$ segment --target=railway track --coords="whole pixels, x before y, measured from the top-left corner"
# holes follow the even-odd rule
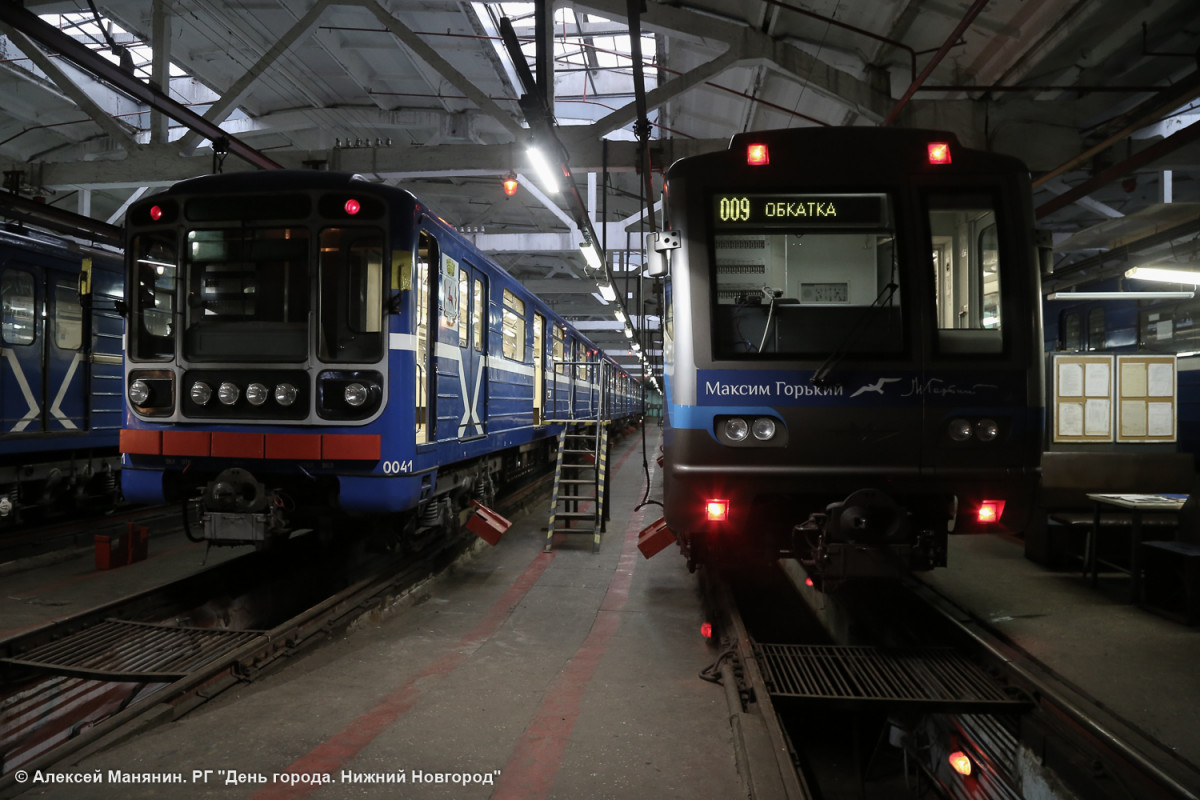
[[[0,674],[5,691],[0,747],[3,757],[0,797],[13,797],[25,789],[13,779],[17,771],[49,770],[67,758],[78,759],[181,716],[236,683],[250,681],[368,614],[394,606],[419,584],[459,557],[476,539],[466,532],[413,556],[373,549],[369,538],[329,544],[310,534],[275,552],[254,552],[200,571],[181,580],[0,642]],[[539,480],[504,498],[503,511],[510,514],[546,490]]]
[[[827,800],[920,797],[1018,799],[1035,785],[1037,796],[1198,800],[1200,772],[1106,711],[1101,703],[1080,693],[919,582],[868,591],[844,603],[839,626],[822,614],[834,600],[811,592],[805,604],[792,586],[792,597],[759,573],[748,590],[725,578],[706,580],[710,612],[721,629],[724,651],[708,677],[725,685],[735,733],[741,730],[746,750],[760,748],[758,763],[746,762],[747,797]],[[972,774],[960,776],[948,766],[952,756],[970,760]],[[749,714],[768,734],[746,734]]]

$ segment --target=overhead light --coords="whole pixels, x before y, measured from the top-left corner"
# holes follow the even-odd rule
[[[614,315],[617,321],[623,324],[627,322],[627,319],[623,310],[619,307],[614,310]]]
[[[603,262],[594,244],[590,242],[581,242],[579,247],[585,259],[587,266],[592,269],[597,270],[602,268]],[[612,298],[608,299],[615,299],[615,292]],[[611,285],[608,290],[612,291]]]
[[[536,147],[529,147],[526,152],[544,189],[551,194],[558,194],[560,190],[558,175],[540,149]]]
[[[1145,292],[1127,291],[1083,291],[1081,292],[1055,292],[1048,295],[1046,300],[1138,300],[1161,299],[1189,299],[1194,297],[1195,292],[1185,291],[1149,291]]]
[[[626,337],[632,339],[633,337],[633,332],[632,328],[627,325],[624,328],[624,333]]]
[[[616,294],[614,289],[611,284],[606,281],[602,281],[597,283],[600,294],[603,299],[608,302],[613,302],[616,298]]]
[[[519,184],[517,177],[514,173],[509,172],[503,180],[503,189],[505,194],[510,197],[516,194]]]
[[[1126,277],[1142,280],[1200,285],[1200,272],[1194,271],[1152,267],[1134,267],[1125,272]]]

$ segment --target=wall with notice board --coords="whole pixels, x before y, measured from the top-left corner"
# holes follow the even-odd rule
[[[1126,355],[1072,354],[1054,354],[1053,359],[1052,443],[1156,443],[1177,441],[1177,365],[1175,355],[1130,354]]]

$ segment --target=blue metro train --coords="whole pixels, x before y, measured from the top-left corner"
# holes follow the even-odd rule
[[[692,563],[739,558],[797,557],[817,586],[829,589],[846,579],[894,574],[945,565],[947,534],[1024,527],[1031,509],[1044,437],[1040,283],[1027,169],[1015,159],[962,147],[951,133],[855,127],[799,129],[735,135],[728,150],[679,160],[667,171],[669,228],[652,247],[669,268],[664,439],[664,519]]]
[[[15,525],[45,512],[110,507],[117,497],[119,460],[117,446],[123,412],[122,387],[122,319],[115,307],[122,297],[123,269],[119,255],[83,249],[69,240],[23,229],[19,232],[0,231],[0,527]]]
[[[532,473],[552,460],[551,444],[567,418],[628,419],[640,414],[640,384],[412,194],[349,174],[283,170],[209,176],[189,180],[131,206],[127,216],[128,324],[125,382],[128,409],[121,437],[123,491],[128,501],[185,503],[204,538],[213,543],[263,543],[349,515],[367,515],[371,524],[415,542],[444,527],[474,498],[489,504],[498,485]]]

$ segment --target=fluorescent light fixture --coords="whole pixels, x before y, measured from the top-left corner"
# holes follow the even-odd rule
[[[544,189],[551,194],[556,194],[561,191],[557,174],[546,157],[538,147],[528,147],[526,153]]]
[[[616,294],[614,289],[611,284],[606,281],[596,283],[597,284],[600,294],[603,299],[608,302],[613,302],[616,298]]]
[[[1142,280],[1200,285],[1200,272],[1194,271],[1152,267],[1134,267],[1125,272],[1125,277]]]
[[[627,325],[624,328],[624,333],[627,338],[632,339],[633,337],[633,332],[632,328]]]
[[[584,257],[587,265],[590,269],[598,270],[602,268],[603,262],[596,247],[592,244],[588,242],[583,242],[579,244],[580,250]],[[598,285],[606,285],[607,281],[602,282],[598,281]],[[609,290],[612,291],[610,285]],[[602,294],[604,293],[602,288]]]
[[[627,318],[625,314],[622,309],[619,307],[614,310],[614,315],[617,321],[623,324],[627,322]]]
[[[1139,300],[1162,299],[1189,299],[1194,297],[1195,292],[1183,291],[1149,291],[1145,292],[1127,291],[1082,291],[1080,292],[1055,292],[1048,295],[1046,300]]]

